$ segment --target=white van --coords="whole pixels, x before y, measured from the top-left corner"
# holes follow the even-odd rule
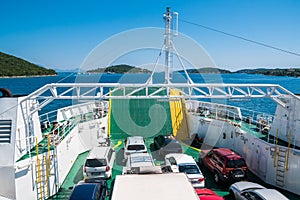
[[[147,153],[147,148],[145,144],[144,138],[140,136],[134,136],[126,138],[126,139],[124,143],[124,158],[127,159],[127,156],[133,153]]]
[[[85,179],[106,178],[110,178],[112,174],[112,170],[115,159],[115,151],[111,148],[113,147],[107,146],[109,147],[94,147],[89,153],[83,167],[83,175]]]
[[[165,157],[165,162],[166,166],[170,166],[173,170],[175,165],[177,170],[176,172],[181,172],[186,174],[189,180],[192,184],[194,188],[203,188],[205,185],[204,177],[201,171],[198,166],[193,157],[185,154],[179,153],[170,153],[172,154],[167,154]]]

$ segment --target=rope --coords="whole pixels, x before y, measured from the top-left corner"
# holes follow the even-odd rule
[[[269,48],[286,53],[294,55],[300,57],[300,54],[295,52],[290,51],[280,48],[273,46],[260,42],[259,42],[239,36],[229,33],[213,28],[199,24],[193,22],[185,21],[187,20],[178,19],[181,21],[185,23],[193,25],[199,27],[216,32],[232,37],[246,41],[252,43]]]

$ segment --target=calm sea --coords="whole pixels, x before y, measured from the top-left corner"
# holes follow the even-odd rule
[[[96,83],[101,82],[120,82],[124,83],[137,82],[145,82],[148,78],[150,74],[112,74],[90,75],[80,75],[68,73],[59,73],[58,76],[40,77],[16,78],[0,78],[0,88],[9,88],[14,95],[26,95],[31,93],[46,84],[53,83],[73,83],[92,82]],[[270,84],[278,84],[296,94],[300,94],[300,78],[288,77],[279,77],[259,75],[239,74],[218,74],[216,75],[212,74],[206,75],[192,74],[190,75],[194,82],[199,83],[245,83],[249,84],[253,83]],[[241,101],[238,102],[222,100],[221,101],[211,100],[211,101],[219,103],[225,103],[253,110],[270,114],[274,114],[276,105],[272,100],[268,99],[251,99],[253,100]],[[58,106],[63,106],[73,103],[69,101],[65,102],[56,101],[50,107],[46,108],[46,112]],[[163,74],[158,74],[154,80],[158,82],[163,80]],[[173,77],[173,81],[183,79],[181,75],[177,77]]]

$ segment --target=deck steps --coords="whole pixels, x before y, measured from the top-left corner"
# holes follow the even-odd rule
[[[37,161],[35,166],[36,170],[36,184],[37,198],[38,200],[42,200],[47,198],[49,194],[48,195],[48,190],[46,186],[48,184],[47,181],[46,169],[46,165],[44,162],[44,160],[39,158],[39,156],[37,156]]]
[[[35,179],[36,185],[37,198],[38,200],[42,200],[47,199],[50,195],[50,178],[54,178],[53,180],[55,181],[56,189],[57,191],[59,185],[58,180],[56,177],[58,176],[57,161],[56,151],[51,149],[50,146],[50,141],[48,141],[48,150],[47,152],[43,152],[43,154],[39,154],[38,148],[35,149],[37,149],[36,154],[36,158],[35,169],[36,175]]]
[[[284,185],[285,177],[285,173],[287,169],[286,170],[287,153],[287,149],[283,148],[278,148],[277,154],[276,175],[276,185],[280,187],[283,187]]]

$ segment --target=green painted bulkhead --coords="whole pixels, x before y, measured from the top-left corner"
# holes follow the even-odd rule
[[[170,105],[168,100],[160,99],[110,99],[110,108],[109,112],[110,116],[109,125],[109,132],[111,139],[124,139],[128,136],[132,136],[137,135],[142,136],[146,138],[152,137],[159,134],[164,135],[169,135],[173,133],[172,126],[171,114],[170,109]],[[138,95],[137,96],[145,93],[145,90],[141,90],[134,95]],[[110,95],[118,95],[117,93],[113,93]]]

